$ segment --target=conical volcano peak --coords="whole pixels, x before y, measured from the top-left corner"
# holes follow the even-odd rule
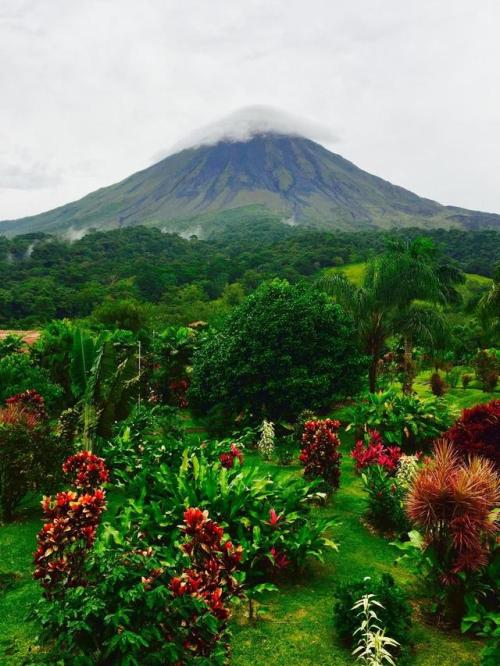
[[[332,141],[332,135],[321,137],[317,126],[268,107],[248,107],[195,133],[178,149],[158,162],[114,185],[96,191],[78,201],[30,218],[0,222],[0,235],[39,232],[73,234],[91,228],[106,229],[143,224],[190,236],[207,237],[222,224],[224,215],[235,221],[271,214],[279,220],[324,229],[354,230],[400,227],[499,227],[500,216],[444,206],[414,194],[366,172],[323,145]]]
[[[331,143],[337,141],[333,131],[311,120],[299,117],[274,107],[262,105],[254,105],[241,108],[221,119],[196,130],[189,135],[182,141],[174,146],[171,152],[175,152],[183,149],[214,145],[221,142],[246,142],[258,136],[277,135],[283,135],[307,138],[322,143]]]

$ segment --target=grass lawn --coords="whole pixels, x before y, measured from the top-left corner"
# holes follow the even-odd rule
[[[340,523],[330,536],[339,544],[339,552],[328,552],[324,564],[313,563],[305,575],[281,584],[279,593],[269,595],[261,602],[265,608],[256,624],[249,624],[244,606],[237,610],[233,623],[232,663],[238,666],[269,664],[282,666],[294,664],[302,666],[324,664],[341,665],[354,663],[349,653],[335,638],[332,627],[333,588],[336,581],[389,572],[411,593],[414,577],[405,565],[394,565],[396,553],[387,540],[368,531],[361,521],[365,506],[361,481],[354,473],[353,461],[348,454],[353,444],[352,433],[342,433],[343,458],[341,488],[328,505],[314,510],[330,517],[337,517]],[[40,597],[39,587],[31,578],[32,567],[31,563],[36,533],[40,526],[39,515],[36,499],[32,499],[23,507],[18,521],[0,528],[0,586],[0,638],[0,663],[15,666],[30,663],[30,655],[37,651],[36,641],[37,627],[26,618],[30,604]],[[417,619],[411,636],[415,647],[410,663],[422,666],[456,666],[477,665],[480,643],[451,632],[445,633]],[[301,473],[297,465],[284,468],[263,462],[254,454],[247,454],[247,464],[259,465],[274,476],[279,475],[285,484],[288,476]],[[121,498],[112,493],[108,521]]]
[[[459,412],[465,408],[469,408],[475,405],[488,402],[494,399],[500,399],[500,384],[494,392],[486,392],[481,389],[478,381],[474,378],[466,389],[462,388],[461,383],[455,388],[448,388],[442,399]],[[414,389],[419,396],[423,398],[432,396],[432,392],[430,388],[430,377],[434,370],[430,369],[421,372],[417,375],[414,385]],[[473,374],[472,368],[463,368],[463,373]],[[444,373],[441,374],[446,381]]]

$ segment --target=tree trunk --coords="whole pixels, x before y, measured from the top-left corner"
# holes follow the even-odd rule
[[[369,389],[372,394],[376,392],[377,368],[378,362],[377,356],[373,355],[371,361],[369,368]]]
[[[403,372],[404,373],[403,390],[404,395],[411,395],[412,391],[413,378],[412,355],[412,341],[410,336],[406,335],[404,339]]]

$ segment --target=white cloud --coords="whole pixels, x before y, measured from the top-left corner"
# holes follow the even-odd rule
[[[15,187],[0,189],[0,220],[31,214],[71,201],[147,166],[152,155],[186,137],[214,138],[213,128],[198,136],[195,129],[226,115],[232,110],[257,105],[282,109],[294,117],[311,119],[313,125],[328,128],[339,140],[327,133],[311,136],[365,169],[440,202],[500,212],[498,177],[500,170],[500,88],[497,84],[500,58],[500,3],[496,0],[408,0],[210,0],[84,0],[0,0],[0,174]],[[231,131],[235,137],[251,130],[251,123],[238,121]],[[294,123],[295,130],[311,135],[311,126]]]
[[[281,109],[263,105],[253,105],[238,110],[225,117],[196,130],[174,145],[166,154],[170,154],[186,148],[215,144],[221,141],[237,142],[246,141],[259,134],[281,134],[305,137],[321,143],[333,143],[337,141],[337,137],[330,128],[322,126],[316,122],[295,116]]]

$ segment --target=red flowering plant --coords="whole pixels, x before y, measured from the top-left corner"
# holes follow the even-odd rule
[[[209,518],[208,512],[197,508],[190,508],[185,511],[183,524],[180,528],[185,537],[182,549],[189,559],[189,566],[184,569],[180,575],[171,578],[169,588],[175,597],[189,596],[200,600],[217,620],[219,624],[217,633],[211,635],[200,629],[199,618],[195,615],[185,622],[189,632],[184,641],[184,647],[191,657],[208,657],[213,653],[216,643],[222,640],[227,629],[227,622],[230,616],[230,602],[232,598],[242,594],[242,588],[236,574],[242,558],[242,546],[235,547],[230,540],[224,540],[224,530],[220,525]]]
[[[183,409],[187,408],[189,406],[189,402],[187,399],[187,392],[189,388],[190,384],[188,379],[184,377],[174,379],[169,382],[169,391],[174,403],[180,408]]]
[[[224,452],[220,454],[219,459],[221,465],[227,469],[232,469],[234,466],[236,460],[238,460],[239,464],[243,464],[243,454],[239,448],[233,443],[231,443],[229,451]]]
[[[108,473],[103,461],[89,452],[82,452],[71,457],[63,464],[64,473],[76,472],[75,486],[85,491],[80,495],[73,491],[58,492],[55,498],[45,496],[41,502],[44,515],[44,524],[37,536],[37,549],[34,555],[35,570],[34,577],[39,580],[48,599],[64,595],[65,589],[85,584],[84,566],[88,555],[93,546],[101,516],[106,507],[105,491],[97,485],[107,479]]]
[[[105,483],[109,481],[109,474],[103,458],[99,457],[87,450],[83,450],[74,455],[70,456],[63,464],[63,472],[67,475],[73,475],[73,485],[80,490],[87,492],[91,492]]]
[[[17,394],[9,398],[5,401],[8,407],[17,407],[33,415],[39,421],[46,419],[47,417],[44,398],[35,390],[28,390]]]
[[[378,465],[384,468],[386,472],[392,475],[396,472],[399,461],[402,455],[402,449],[398,446],[385,446],[382,440],[380,433],[376,430],[368,430],[368,443],[362,440],[358,440],[350,455],[355,461],[355,466],[356,472],[360,473],[362,470],[371,465]]]
[[[493,463],[496,469],[500,471],[500,400],[496,399],[487,403],[477,405],[469,409],[464,409],[461,416],[443,436],[453,444],[456,450],[461,456],[478,455],[488,459]]]
[[[340,424],[338,420],[326,419],[322,420],[307,421],[304,425],[304,430],[301,440],[301,452],[299,458],[304,467],[304,477],[308,480],[321,479],[329,490],[339,488],[340,472],[340,463],[341,455],[339,451],[340,440],[337,434]]]

